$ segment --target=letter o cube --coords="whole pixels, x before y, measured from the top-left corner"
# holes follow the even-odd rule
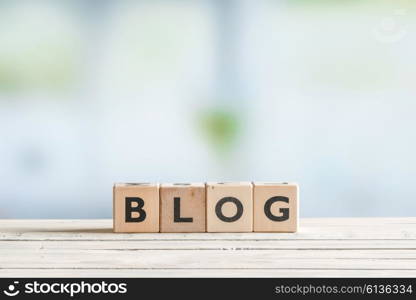
[[[206,183],[207,209],[207,232],[253,232],[253,207],[252,184],[249,182],[238,182],[234,183]]]

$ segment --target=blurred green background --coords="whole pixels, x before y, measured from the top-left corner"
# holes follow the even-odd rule
[[[416,173],[415,111],[416,107],[416,5],[415,1],[317,0],[205,0],[156,0],[124,1],[96,0],[24,1],[0,0],[0,218],[91,218],[111,217],[111,190],[113,182],[152,181],[166,182],[234,180],[273,181],[298,181],[301,187],[301,216],[412,216],[416,210],[415,192],[412,187]]]

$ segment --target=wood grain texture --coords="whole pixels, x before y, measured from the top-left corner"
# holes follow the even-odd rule
[[[265,183],[255,182],[253,185],[253,208],[254,212],[253,221],[253,231],[258,232],[296,232],[298,227],[299,186],[294,183]],[[269,218],[266,214],[266,209],[271,215]],[[275,197],[285,197],[281,199]],[[289,201],[287,203],[283,201]],[[285,215],[286,212],[287,218]]]
[[[206,232],[206,208],[205,185],[204,183],[197,183],[183,184],[177,183],[175,184],[162,184],[160,188],[160,232]],[[178,201],[177,213],[181,220],[175,220],[175,201]]]
[[[329,218],[327,219],[301,219],[298,233],[158,233],[120,234],[112,233],[112,220],[0,220],[0,277],[6,277],[113,277],[117,276],[132,277],[221,277],[225,276],[240,277],[350,277],[416,277],[416,218]]]

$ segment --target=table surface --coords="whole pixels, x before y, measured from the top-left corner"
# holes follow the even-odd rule
[[[318,219],[301,219],[299,233],[202,233],[180,234],[154,233],[150,234],[112,234],[112,220],[0,220],[0,277],[259,277],[406,277],[416,277],[416,218],[322,218]]]

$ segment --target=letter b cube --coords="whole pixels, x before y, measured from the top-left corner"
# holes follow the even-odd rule
[[[113,188],[113,223],[114,232],[159,232],[159,188],[158,184],[144,183],[125,183],[123,184],[115,184]]]

